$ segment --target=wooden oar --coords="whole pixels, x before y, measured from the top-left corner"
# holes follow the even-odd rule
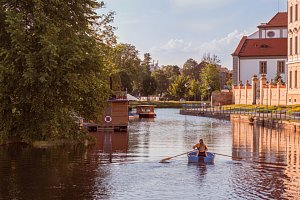
[[[192,151],[189,151],[181,154],[180,154],[170,157],[165,158],[160,161],[160,163],[164,162],[173,158],[186,154]]]

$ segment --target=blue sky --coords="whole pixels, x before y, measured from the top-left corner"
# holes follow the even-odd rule
[[[257,30],[257,26],[261,23],[268,22],[278,11],[278,6],[280,12],[286,11],[287,4],[287,0],[104,0],[107,11],[111,10],[116,12],[114,23],[112,25],[117,28],[116,33],[119,43],[128,43],[134,45],[140,52],[141,59],[144,53],[149,52],[154,60],[159,62],[159,65],[165,65],[169,64],[182,66],[187,59],[192,58],[199,62],[204,53],[216,54],[221,60],[221,64],[231,69],[232,67],[232,59],[231,54],[234,50],[242,36],[249,34]]]

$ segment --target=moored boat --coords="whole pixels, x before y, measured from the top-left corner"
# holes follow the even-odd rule
[[[139,116],[139,118],[155,118],[156,116],[155,112],[154,111],[154,106],[152,105],[140,105],[136,106],[136,108],[137,112],[136,112]]]
[[[197,154],[197,150],[190,152],[187,154],[188,158],[188,162],[191,163],[196,163],[200,162],[209,163],[214,163],[215,154],[210,152],[207,152],[207,156],[205,157],[198,157]]]

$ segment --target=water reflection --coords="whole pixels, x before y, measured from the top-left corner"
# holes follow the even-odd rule
[[[88,198],[92,199],[93,194],[91,192],[95,181],[95,177],[100,176],[104,178],[111,172],[104,166],[100,166],[90,158],[85,157],[87,149],[83,145],[69,146],[62,146],[45,149],[32,148],[28,146],[14,145],[0,147],[0,175],[1,179],[0,186],[0,199],[81,199]],[[105,184],[100,184],[99,186],[102,192],[106,197],[109,193],[109,190]],[[84,172],[89,171],[89,173]]]
[[[122,199],[200,199],[300,199],[299,133],[275,130],[252,126],[246,123],[235,122],[232,124],[228,121],[192,116],[180,116],[178,109],[156,109],[157,117],[154,121],[140,120],[130,122],[128,133],[114,133],[110,132],[90,133],[96,137],[96,144],[88,147],[81,145],[52,147],[45,149],[37,149],[24,145],[4,146],[0,147],[0,199]],[[199,138],[203,138],[211,152],[216,152],[232,156],[234,158],[217,155],[214,165],[200,164],[188,164],[186,155],[174,158],[168,163],[158,163],[161,159],[189,151]]]
[[[244,186],[247,185],[248,192],[255,196],[263,198],[275,198],[286,199],[298,197],[300,196],[300,161],[299,163],[300,149],[299,143],[300,141],[300,134],[292,131],[280,129],[271,129],[259,126],[254,126],[247,123],[235,122],[232,126],[233,141],[232,154],[233,158],[240,158],[251,163],[244,164],[245,168],[240,168],[237,174],[233,174],[234,176],[238,175],[240,179],[236,177],[232,177],[232,179],[237,181],[234,185],[245,188]],[[252,161],[255,164],[251,164]]]

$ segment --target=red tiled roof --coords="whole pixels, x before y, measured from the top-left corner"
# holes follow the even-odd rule
[[[287,27],[288,25],[288,13],[286,12],[278,12],[268,23],[259,25],[258,28],[262,28],[279,27]]]
[[[238,45],[235,51],[234,52],[233,54],[232,52],[232,56],[238,56],[238,55],[241,50],[241,49],[243,46],[247,38],[247,36],[243,36]]]
[[[241,57],[252,57],[273,56],[287,56],[287,38],[275,38],[269,39],[271,38],[265,39],[246,39],[245,41],[244,37],[243,37],[238,47],[234,53],[231,55],[235,55]],[[240,48],[241,43],[243,43],[241,48]]]

